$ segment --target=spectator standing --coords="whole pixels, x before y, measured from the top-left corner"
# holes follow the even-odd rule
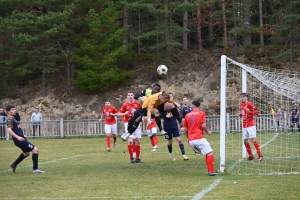
[[[41,129],[42,115],[39,111],[39,108],[37,108],[36,107],[35,112],[32,113],[31,117],[31,121],[33,124],[33,136],[35,136],[36,129],[38,128],[38,136],[41,136]]]
[[[276,113],[276,117],[277,127],[280,128],[280,126],[282,118],[282,113],[280,108],[278,108]]]
[[[299,132],[300,132],[300,129],[298,115],[299,113],[298,108],[295,101],[292,101],[291,111],[289,117],[290,115],[290,132],[293,132],[295,124],[296,124]]]
[[[6,134],[5,126],[7,118],[7,114],[5,113],[3,108],[1,106],[0,108],[0,138],[5,138]]]

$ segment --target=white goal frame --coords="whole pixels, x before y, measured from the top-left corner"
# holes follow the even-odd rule
[[[223,174],[226,170],[226,140],[227,128],[226,126],[229,122],[226,121],[229,117],[226,112],[227,88],[227,75],[228,63],[233,64],[239,67],[242,71],[241,76],[241,85],[240,85],[242,92],[247,92],[247,72],[253,76],[263,85],[274,91],[279,94],[295,101],[300,102],[300,94],[299,89],[295,93],[290,91],[296,91],[292,88],[299,88],[300,80],[298,75],[298,79],[285,79],[280,75],[275,75],[267,71],[263,71],[253,68],[249,65],[246,65],[233,60],[222,54],[221,58],[220,81],[220,166],[219,171]],[[244,145],[242,145],[241,159],[246,157],[246,151]],[[275,81],[280,80],[278,83]],[[243,143],[242,139],[240,143]],[[277,127],[276,130],[277,133]]]

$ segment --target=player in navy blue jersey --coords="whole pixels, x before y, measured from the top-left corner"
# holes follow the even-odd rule
[[[166,132],[165,138],[168,140],[168,144],[167,145],[169,153],[170,159],[174,161],[176,160],[172,152],[173,137],[177,140],[180,149],[184,160],[189,160],[188,156],[185,155],[185,153],[184,144],[183,144],[181,139],[179,130],[177,122],[177,118],[173,117],[171,110],[167,110],[163,112],[161,116],[162,116],[164,120],[163,125],[164,123],[164,129]]]
[[[181,109],[182,113],[182,118],[184,119],[187,113],[191,112],[192,110],[191,106],[188,105],[188,98],[187,97],[183,97],[182,100],[182,111]]]
[[[298,114],[299,116],[299,111],[295,101],[292,102],[293,105],[291,106],[290,119],[290,132],[293,132],[294,128],[295,123],[296,124],[298,129],[298,132],[300,132],[299,120],[298,116],[299,118]]]
[[[7,131],[12,137],[14,144],[18,147],[23,151],[16,160],[12,163],[11,162],[11,167],[14,173],[16,172],[16,168],[17,166],[22,160],[30,155],[30,152],[32,152],[33,169],[33,173],[44,173],[44,171],[40,170],[38,167],[38,156],[39,152],[38,148],[28,141],[26,136],[24,135],[22,130],[20,126],[20,122],[17,121],[14,117],[16,114],[16,110],[14,106],[10,105],[6,107],[7,115],[8,113],[7,127]]]

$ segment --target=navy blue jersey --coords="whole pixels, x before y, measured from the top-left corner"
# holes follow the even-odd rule
[[[298,110],[298,109],[296,105],[292,105],[294,106],[291,106],[291,115],[294,116],[297,114]]]
[[[12,118],[13,119],[8,119],[7,122],[7,127],[12,129],[13,132],[17,135],[26,139],[20,126],[20,122],[16,121],[16,119]],[[13,137],[12,137],[14,142],[16,143],[20,143],[21,142],[17,139]]]
[[[175,128],[175,127],[178,128],[178,126],[176,118],[172,116],[173,117],[169,118],[168,118],[165,116],[169,113],[172,115],[171,111],[170,110],[166,110],[165,112],[164,110],[162,117],[163,115],[164,123],[164,129]]]
[[[182,107],[182,117],[185,118],[186,114],[192,111],[192,108],[189,106],[185,107]]]

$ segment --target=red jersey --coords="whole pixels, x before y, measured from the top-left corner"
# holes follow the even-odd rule
[[[113,114],[118,113],[118,110],[113,106],[109,106],[107,109],[106,105],[104,108],[103,106],[102,113],[104,115],[105,119],[105,124],[111,125],[116,123],[116,121],[115,116],[110,115]]]
[[[123,103],[123,104],[119,111],[120,113],[124,113],[128,111],[128,113],[123,117],[125,117],[124,122],[128,122],[129,119],[135,111],[141,108],[142,106],[139,102],[135,101],[133,102],[127,102]]]
[[[239,115],[243,118],[242,119],[243,128],[247,128],[256,125],[254,117],[254,115],[258,115],[258,111],[256,107],[250,102],[245,102],[247,103],[240,103],[240,108],[241,114]],[[246,109],[249,109],[249,112],[246,111]]]
[[[153,128],[157,126],[155,118],[151,118],[151,122],[153,122],[151,124],[147,126],[147,130],[151,130]]]
[[[182,126],[187,128],[188,136],[188,140],[190,141],[204,138],[202,124],[205,123],[206,123],[206,113],[200,110],[192,110],[191,112],[186,114],[185,119]]]

